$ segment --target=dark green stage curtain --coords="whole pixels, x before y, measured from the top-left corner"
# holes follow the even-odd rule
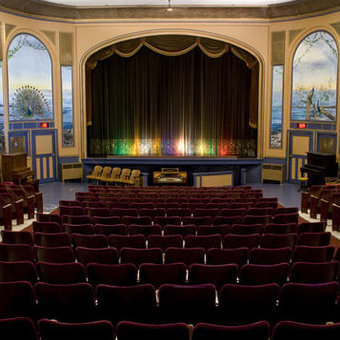
[[[235,155],[243,157],[256,157],[256,130],[249,126],[251,71],[241,59],[229,52],[218,58],[209,58],[197,47],[185,54],[178,56],[165,56],[154,52],[144,46],[132,57],[124,58],[115,54],[104,60],[99,61],[91,73],[92,103],[92,125],[88,127],[88,156],[125,155],[175,156],[222,156]]]

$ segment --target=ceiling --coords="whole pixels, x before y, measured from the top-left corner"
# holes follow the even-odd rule
[[[132,6],[168,6],[168,0],[38,0],[41,2],[47,2],[62,5],[81,7],[98,6],[117,6],[121,7]],[[276,4],[284,3],[294,1],[292,0],[171,0],[171,6],[255,6],[253,7],[262,6],[266,6]]]
[[[168,0],[0,0],[0,10],[11,11],[22,13],[26,16],[42,16],[45,18],[79,21],[109,19],[125,20],[138,19],[189,19],[194,18],[207,20],[210,19],[231,18],[268,19],[303,16],[312,14],[319,15],[323,12],[336,11],[340,11],[340,0],[171,0],[171,6],[174,10],[170,12],[165,10],[168,6]]]

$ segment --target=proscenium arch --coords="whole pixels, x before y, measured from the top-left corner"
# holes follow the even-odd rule
[[[259,136],[263,135],[264,128],[263,109],[264,102],[263,95],[263,81],[264,59],[260,53],[257,50],[241,41],[224,36],[209,33],[209,32],[193,30],[167,30],[159,30],[143,31],[133,34],[129,34],[113,38],[100,43],[92,47],[85,52],[80,59],[79,65],[80,69],[79,77],[80,77],[79,81],[81,85],[80,92],[80,111],[82,112],[80,120],[82,134],[81,135],[81,153],[83,158],[87,158],[87,137],[86,114],[86,63],[91,56],[100,50],[114,44],[128,40],[150,36],[173,35],[183,35],[206,38],[219,41],[233,45],[246,51],[254,57],[258,63],[259,67],[258,106],[258,125],[257,129],[258,133],[257,142],[257,157],[262,158],[264,142]]]
[[[51,92],[52,90],[52,108],[51,106],[52,114],[52,120],[54,120],[56,115],[56,102],[55,97],[54,86],[56,79],[54,79],[55,75],[55,69],[54,71],[55,63],[53,62],[54,58],[51,52],[52,48],[44,38],[36,32],[32,32],[28,30],[21,30],[13,32],[11,36],[9,37],[7,45],[5,50],[6,50],[5,60],[6,62],[6,98],[8,102],[8,110],[7,115],[9,120],[9,81],[10,77],[9,72],[9,49],[14,40],[22,35],[27,35],[32,37],[38,41],[44,48],[48,55],[50,66]]]

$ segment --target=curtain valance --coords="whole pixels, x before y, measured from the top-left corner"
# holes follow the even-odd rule
[[[91,84],[92,71],[96,68],[98,62],[106,59],[116,54],[123,58],[128,58],[137,54],[143,46],[144,46],[156,53],[167,56],[178,56],[183,55],[191,51],[197,47],[207,56],[211,58],[219,58],[230,51],[238,58],[243,61],[252,72],[251,91],[250,95],[251,101],[249,116],[249,125],[254,128],[257,128],[258,110],[258,79],[259,65],[257,59],[252,55],[243,49],[222,41],[201,37],[182,35],[157,35],[127,40],[109,46],[98,51],[88,58],[86,65],[86,89],[87,103],[86,107],[87,115],[87,125],[92,126],[92,100],[90,84]]]
[[[236,56],[245,62],[248,68],[254,67],[257,61],[253,56],[244,50],[225,42],[207,38],[181,35],[162,35],[158,36],[151,36],[128,40],[111,45],[97,52],[90,57],[87,62],[87,67],[92,70],[96,67],[98,61],[104,60],[115,54],[125,58],[135,55],[144,45],[156,53],[168,56],[179,56],[187,53],[198,46],[204,54],[211,58],[218,58],[230,51]]]

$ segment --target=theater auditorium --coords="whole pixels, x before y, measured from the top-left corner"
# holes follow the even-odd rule
[[[0,0],[0,338],[7,340],[145,340],[286,340],[317,339],[332,340],[340,337],[339,267],[340,255],[340,182],[338,164],[340,160],[338,110],[340,93],[339,87],[340,0]]]

